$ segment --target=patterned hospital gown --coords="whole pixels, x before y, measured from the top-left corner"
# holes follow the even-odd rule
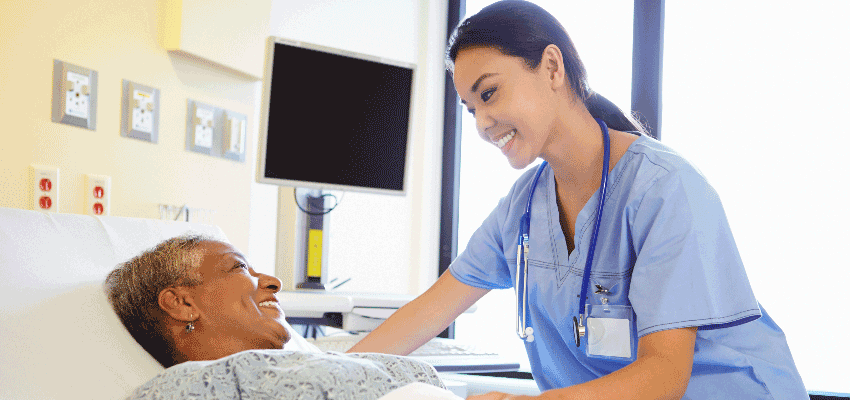
[[[352,354],[330,353],[309,353],[278,350],[250,350],[212,361],[200,361],[186,362],[169,368],[134,391],[128,399],[183,399],[187,398],[210,399],[279,399],[283,400],[320,399],[376,399],[409,383],[420,382],[445,388],[433,367],[426,363],[406,357],[369,353]]]

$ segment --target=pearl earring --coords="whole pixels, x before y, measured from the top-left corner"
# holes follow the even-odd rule
[[[190,334],[195,329],[194,325],[194,321],[191,320],[193,317],[192,313],[191,315],[190,313],[190,321],[186,324],[185,330],[187,334]]]

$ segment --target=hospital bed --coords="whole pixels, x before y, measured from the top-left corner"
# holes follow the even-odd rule
[[[226,236],[218,227],[193,223],[119,217],[98,217],[70,214],[45,213],[27,210],[0,208],[0,399],[122,399],[164,370],[127,332],[111,308],[102,289],[103,280],[115,266],[166,239],[186,233],[204,234],[226,241]],[[505,378],[494,378],[481,382],[485,377],[443,376],[463,383],[469,394],[498,390],[522,394],[538,393],[531,380],[524,383],[528,388],[500,382]],[[283,350],[319,351],[289,326],[292,338]],[[406,394],[398,395],[403,400],[432,398]]]
[[[134,341],[112,310],[102,289],[102,281],[114,267],[165,239],[189,232],[208,235],[226,241],[225,235],[218,227],[191,223],[119,217],[93,217],[80,215],[47,213],[25,210],[0,208],[0,399],[122,399],[164,369]],[[286,349],[314,349],[295,332]]]

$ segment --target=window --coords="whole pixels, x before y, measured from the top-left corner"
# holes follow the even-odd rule
[[[829,304],[844,304],[847,295],[832,289],[850,282],[844,250],[850,240],[846,227],[850,224],[850,191],[845,167],[850,140],[845,116],[850,108],[850,57],[850,27],[845,20],[850,8],[847,3],[822,0],[807,2],[741,1],[727,4],[668,1],[665,15],[663,85],[663,140],[696,165],[719,193],[757,299],[784,332],[807,389],[850,393],[846,362],[850,355],[850,345],[846,340],[850,319]]]
[[[567,30],[585,64],[591,88],[624,109],[628,111],[631,97],[632,37],[634,7],[632,1],[606,2],[570,1],[533,1],[553,14]],[[458,252],[463,250],[472,234],[495,207],[500,198],[506,195],[510,187],[523,171],[513,170],[497,148],[482,141],[476,132],[475,121],[471,114],[463,111],[461,119],[461,154],[458,215]],[[489,347],[499,349],[503,354],[521,361],[521,370],[530,370],[523,343],[515,334],[515,299],[513,290],[493,290],[477,303],[478,308],[475,313],[462,315],[456,320],[455,339],[483,342]],[[466,0],[466,16],[474,14],[492,1]]]

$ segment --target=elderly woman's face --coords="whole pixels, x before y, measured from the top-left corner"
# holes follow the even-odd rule
[[[219,242],[203,242],[196,248],[202,256],[198,270],[202,279],[202,283],[190,289],[200,314],[197,323],[198,333],[209,337],[210,349],[203,349],[210,353],[208,358],[214,359],[241,351],[253,349],[282,349],[290,336],[283,323],[284,314],[274,294],[280,290],[281,282],[276,278],[268,275],[257,273],[249,266],[244,256],[231,245]]]

